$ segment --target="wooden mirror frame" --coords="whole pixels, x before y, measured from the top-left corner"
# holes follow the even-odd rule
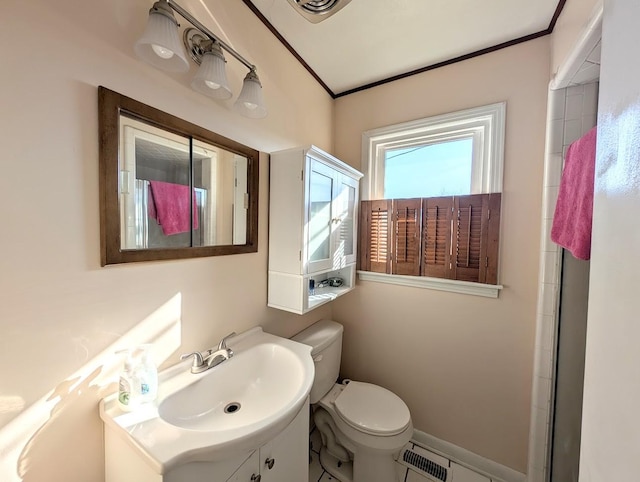
[[[99,174],[101,266],[122,263],[190,258],[258,252],[258,220],[259,152],[237,142],[115,92],[101,86],[98,89],[99,119]],[[121,241],[119,179],[119,121],[121,113],[125,115],[178,135],[199,140],[243,156],[247,158],[247,186],[249,197],[247,220],[246,243],[242,245],[225,245],[193,247],[141,249],[121,249]]]

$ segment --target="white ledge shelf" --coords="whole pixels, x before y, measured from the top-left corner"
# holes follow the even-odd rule
[[[443,291],[493,298],[498,298],[499,292],[504,287],[501,285],[495,285],[454,280],[438,278],[417,276],[397,275],[364,271],[357,271],[360,280],[415,287]]]
[[[341,287],[337,288],[329,287],[324,288],[315,288],[313,295],[309,295],[308,302],[308,310],[313,309],[323,304],[331,301],[353,289],[352,287]]]

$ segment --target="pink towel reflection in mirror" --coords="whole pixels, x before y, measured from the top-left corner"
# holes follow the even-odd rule
[[[198,218],[195,191],[188,186],[177,184],[158,181],[149,181],[149,192],[148,215],[157,221],[165,235],[171,235],[190,231],[191,227],[191,220],[190,209],[192,206],[193,212],[193,230],[198,229]]]

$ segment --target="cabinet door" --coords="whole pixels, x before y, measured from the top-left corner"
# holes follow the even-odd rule
[[[359,189],[359,184],[357,180],[344,175],[339,175],[336,182],[337,188],[334,200],[333,253],[333,269],[339,269],[356,262],[357,224],[358,217],[357,213]]]
[[[259,472],[260,468],[259,463],[259,451],[256,450],[250,458],[240,466],[236,472],[226,481],[229,482],[251,482],[261,480],[259,477]]]
[[[308,437],[309,423],[309,407],[306,403],[294,420],[287,428],[268,443],[260,448],[260,462],[261,482],[308,482],[309,470],[309,441]]]
[[[336,172],[328,166],[311,158],[308,179],[307,215],[306,236],[306,247],[307,273],[313,273],[331,269],[333,265],[332,254],[332,247],[333,209],[332,203],[336,190],[335,176]]]

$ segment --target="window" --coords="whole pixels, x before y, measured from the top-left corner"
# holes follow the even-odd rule
[[[359,267],[361,279],[428,287],[497,297],[498,244],[502,185],[505,102],[368,131],[363,136],[365,177],[361,210]],[[486,289],[481,284],[494,285]]]
[[[428,143],[417,147],[386,150],[384,161],[384,192],[383,197],[387,199],[413,197],[431,197],[471,193],[472,158],[473,138],[463,138],[456,140],[434,143]]]

